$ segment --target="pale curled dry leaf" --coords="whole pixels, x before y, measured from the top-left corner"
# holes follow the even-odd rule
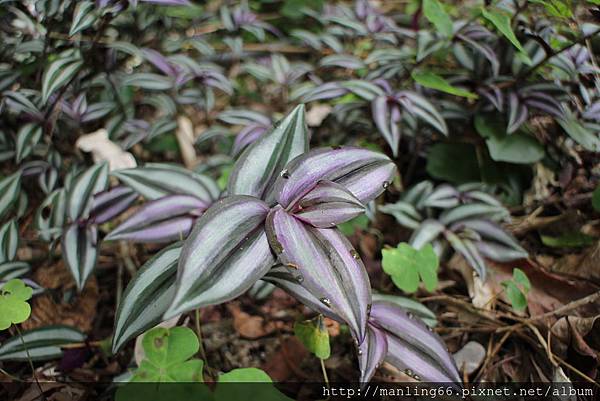
[[[115,143],[110,140],[106,129],[100,129],[92,133],[80,136],[76,141],[75,146],[82,151],[87,153],[91,153],[95,163],[99,163],[103,161],[108,161],[109,167],[111,171],[128,168],[132,168],[137,166],[136,160],[131,153],[124,151]]]
[[[190,119],[184,116],[180,116],[177,120],[177,125],[176,136],[183,161],[185,166],[189,168],[193,167],[195,165],[197,158],[196,152],[194,147],[195,137],[193,124]]]

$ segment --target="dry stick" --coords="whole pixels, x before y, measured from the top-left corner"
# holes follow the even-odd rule
[[[592,303],[599,299],[600,299],[600,291],[596,292],[578,300],[569,303],[553,311],[548,312],[540,315],[533,316],[529,318],[523,320],[516,324],[499,328],[496,332],[503,332],[507,330],[513,330],[517,329],[521,327],[527,326],[532,323],[539,320],[557,315],[561,315],[567,312]]]

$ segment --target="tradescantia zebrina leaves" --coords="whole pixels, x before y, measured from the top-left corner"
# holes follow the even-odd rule
[[[162,321],[162,316],[170,304],[174,294],[177,265],[181,251],[182,243],[176,243],[164,249],[144,264],[133,279],[128,285],[118,306],[115,321],[114,335],[112,341],[112,351],[116,352],[130,339],[138,335]]]
[[[374,373],[375,367],[384,360],[391,364],[416,380],[430,382],[449,382],[460,383],[461,379],[452,357],[447,350],[441,339],[422,321],[393,303],[382,301],[375,301],[372,306],[369,322],[368,337],[361,345],[359,349],[359,361],[361,373],[361,382],[368,382]]]
[[[229,178],[227,190],[230,195],[250,195],[271,203],[273,199],[272,184],[289,161],[307,151],[309,140],[304,105],[300,105],[294,109],[268,132],[264,134],[243,152],[237,161]]]
[[[316,311],[348,325],[361,352],[362,380],[368,380],[379,363],[385,358],[399,367],[415,364],[413,370],[425,378],[438,381],[460,381],[449,356],[437,338],[427,330],[426,325],[414,321],[397,305],[378,302],[377,313],[370,312],[372,299],[368,276],[358,253],[335,226],[355,217],[364,211],[364,205],[382,193],[393,179],[396,167],[386,156],[361,148],[326,148],[305,152],[308,135],[305,124],[304,108],[300,105],[270,131],[247,148],[235,165],[227,196],[213,203],[196,221],[179,254],[178,248],[169,248],[150,261],[138,274],[127,290],[118,311],[113,347],[115,351],[133,336],[162,319],[167,319],[199,307],[227,301],[240,295],[261,279],[276,284]],[[186,213],[199,205],[190,195],[172,195],[171,201],[164,206],[177,212],[164,212],[166,222],[176,220],[179,212]],[[142,215],[157,204],[161,206],[162,197],[149,203],[137,213]],[[149,301],[159,299],[150,312],[142,313]],[[175,258],[178,258],[176,281],[172,286]],[[152,216],[147,216],[133,221],[138,224],[152,220]],[[167,308],[164,302],[172,290],[174,294]],[[116,237],[124,230],[119,226],[111,236]]]
[[[296,280],[327,308],[331,308],[333,313],[341,317],[348,325],[359,342],[364,339],[369,306],[371,297],[369,280],[359,255],[346,238],[336,229],[318,229],[305,224],[281,208],[276,206],[269,214],[266,226],[270,245],[278,256],[279,261],[296,274]]]
[[[274,258],[271,252],[264,229],[264,222],[269,210],[268,205],[259,199],[237,194],[218,201],[198,219],[194,228],[184,244],[178,267],[176,291],[173,302],[165,315],[165,319],[202,306],[225,302],[240,295],[251,287],[257,280],[261,278],[274,263]]]

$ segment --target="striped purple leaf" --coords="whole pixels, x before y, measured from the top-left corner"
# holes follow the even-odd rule
[[[369,280],[359,255],[345,237],[336,229],[318,229],[303,223],[278,205],[268,215],[266,225],[268,240],[279,261],[295,274],[300,284],[333,314],[338,316],[348,324],[359,344],[365,338],[368,306],[371,302],[371,296]]]
[[[195,220],[199,216],[208,208],[210,204],[193,196],[187,195],[169,195],[146,203],[129,218],[107,235],[106,240],[129,240],[139,242],[169,242],[184,239],[190,231]]]
[[[377,197],[388,187],[396,172],[396,166],[386,155],[365,149],[353,147],[338,147],[334,148],[319,148],[302,155],[291,161],[280,173],[275,184],[275,191],[278,203],[286,209],[309,192],[321,181],[326,180],[334,182],[343,186],[362,203],[365,204]]]

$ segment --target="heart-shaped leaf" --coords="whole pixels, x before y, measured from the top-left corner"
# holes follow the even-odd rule
[[[18,324],[23,322],[29,318],[31,311],[31,307],[26,301],[30,299],[32,295],[32,288],[26,286],[22,280],[16,279],[12,279],[4,284],[0,289],[0,330],[4,330],[8,328],[13,324]]]

